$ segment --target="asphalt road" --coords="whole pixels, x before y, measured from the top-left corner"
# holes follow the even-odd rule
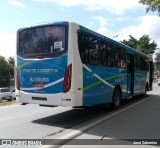
[[[160,139],[160,95],[157,93],[160,93],[160,87],[157,86],[157,84],[154,84],[154,90],[149,93],[146,98],[137,98],[133,100],[125,101],[122,106],[119,110],[113,111],[108,108],[100,107],[84,109],[73,109],[69,107],[58,107],[52,108],[44,107],[40,107],[37,105],[27,105],[25,106],[17,105],[9,107],[0,107],[0,139],[58,139],[72,138],[73,137],[77,139],[106,139],[110,138],[117,139]],[[67,145],[63,147],[68,147]]]
[[[143,99],[140,98],[137,102],[132,105],[131,104],[133,103],[127,103],[128,108],[125,105],[124,108],[127,108],[126,110],[121,112],[115,116],[106,120],[86,131],[78,135],[80,136],[75,136],[75,140],[71,141],[66,145],[60,147],[62,148],[71,148],[76,146],[76,148],[83,147],[80,145],[85,145],[86,148],[87,148],[91,147],[88,145],[92,144],[92,147],[109,148],[126,148],[130,147],[139,148],[155,148],[160,147],[160,87],[157,87],[157,84],[154,84],[154,90],[148,94],[147,98]],[[155,142],[155,146],[154,144],[150,145],[150,144],[145,145],[145,142]],[[159,145],[156,145],[157,140],[159,143]],[[135,143],[138,142],[138,145],[132,144]],[[115,140],[117,139],[123,139],[121,140]],[[104,143],[105,145],[102,144]]]

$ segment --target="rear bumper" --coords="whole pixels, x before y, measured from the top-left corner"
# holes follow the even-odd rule
[[[19,91],[19,97],[17,98],[18,100],[16,101],[23,103],[38,104],[49,105],[53,105],[57,106],[61,105],[61,95],[60,93],[56,94],[44,94],[28,93],[23,91]]]
[[[82,105],[82,101],[77,101],[79,100],[78,97],[79,97],[78,94],[77,94],[73,92],[64,93],[50,94],[44,94],[28,93],[23,91],[19,91],[18,95],[16,95],[16,100],[21,103],[37,104],[44,105],[62,106],[66,106],[70,107],[75,106],[80,106]],[[20,97],[17,97],[18,96]]]

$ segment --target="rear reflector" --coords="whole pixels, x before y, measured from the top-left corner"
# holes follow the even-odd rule
[[[62,101],[71,101],[71,99],[62,99]]]
[[[66,93],[70,90],[71,86],[71,82],[72,72],[72,64],[71,64],[66,68],[65,72],[64,79],[63,92]]]

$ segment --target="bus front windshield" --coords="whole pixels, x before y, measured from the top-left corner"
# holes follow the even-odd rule
[[[40,27],[36,27],[22,30],[19,34],[18,54],[18,55],[22,57],[28,56],[26,57],[31,57],[39,55],[42,55],[48,57],[55,57],[57,54],[57,57],[60,53],[62,54],[65,52],[66,48],[65,37],[66,35],[65,30],[65,26],[44,26]]]

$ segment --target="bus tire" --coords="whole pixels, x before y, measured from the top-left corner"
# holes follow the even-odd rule
[[[118,87],[117,86],[114,90],[112,100],[112,109],[118,109],[120,107],[121,103],[121,89]]]

